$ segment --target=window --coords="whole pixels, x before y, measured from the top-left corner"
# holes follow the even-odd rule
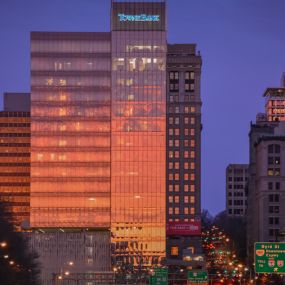
[[[169,90],[172,91],[178,92],[179,90],[179,84],[175,84],[171,83],[169,85]]]
[[[279,232],[279,230],[277,229],[269,229],[269,236],[274,236],[274,237],[278,236]]]
[[[280,182],[276,182],[275,185],[275,190],[280,190]]]
[[[180,199],[180,197],[178,196],[174,196],[174,201],[175,203],[179,203]]]
[[[172,80],[179,80],[179,72],[177,71],[170,71],[169,74],[169,79]]]
[[[175,117],[175,124],[178,125],[179,125],[179,117]]]
[[[179,248],[177,246],[173,246],[172,248],[171,246],[171,255],[174,256],[178,256],[179,254]]]
[[[174,209],[174,213],[178,215],[179,213],[179,207],[175,207]]]
[[[186,72],[185,73],[185,80],[194,80],[195,79],[195,75],[194,71],[188,71]]]
[[[269,213],[279,213],[279,206],[269,206]]]
[[[177,129],[176,127],[175,131],[175,135],[179,135],[180,133],[180,129]]]
[[[269,224],[272,225],[279,225],[279,217],[269,217]]]
[[[279,194],[271,194],[267,197],[269,198],[269,202],[279,202]]]
[[[270,182],[268,184],[268,189],[271,190],[273,189],[273,184],[274,183]]]
[[[184,192],[189,192],[189,185],[184,185]]]
[[[169,196],[169,203],[173,203],[173,196]]]

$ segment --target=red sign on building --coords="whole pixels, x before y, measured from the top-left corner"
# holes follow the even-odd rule
[[[169,236],[174,235],[178,235],[189,236],[187,235],[193,236],[197,236],[201,235],[201,222],[199,221],[195,221],[193,222],[171,222],[167,223],[166,228],[166,235]]]

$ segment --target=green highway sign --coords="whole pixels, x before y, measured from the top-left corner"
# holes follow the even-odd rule
[[[168,285],[168,269],[166,268],[155,268],[152,276],[150,276],[150,284],[153,285]]]
[[[200,270],[198,271],[194,270],[196,271],[188,271],[187,274],[187,280],[188,284],[208,284],[208,275],[207,271]]]
[[[277,242],[256,242],[255,245],[255,269],[256,273],[277,273],[284,274],[285,272],[285,243]]]

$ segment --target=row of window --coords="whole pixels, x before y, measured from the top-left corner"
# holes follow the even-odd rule
[[[241,182],[249,180],[248,179],[247,177],[243,178],[245,177],[228,177],[228,181]],[[233,178],[235,179],[232,179]]]
[[[235,197],[243,197],[245,195],[246,197],[245,193],[241,192],[233,192],[235,193],[229,192],[228,195],[230,197],[234,196]]]
[[[235,175],[243,175],[243,174],[248,172],[248,169],[228,169],[228,173],[231,174],[233,173]]]
[[[192,153],[194,153],[194,151],[186,151],[182,152],[178,151],[169,151],[168,153],[168,157],[171,158],[180,158],[180,153],[182,157],[182,154],[184,158],[192,158]],[[191,148],[192,147],[195,147],[195,140],[193,144],[190,143]],[[190,145],[188,144],[187,144],[188,147]],[[186,147],[186,144],[184,144],[185,145]],[[191,157],[190,155],[191,153]],[[194,155],[195,157],[195,154]]]
[[[175,143],[174,146],[171,142],[169,146],[172,147],[177,147],[181,146],[188,147],[195,147],[195,140],[183,140],[181,145],[179,141],[179,139],[176,145]],[[180,152],[178,151],[172,151],[172,150],[168,152],[168,157],[171,158],[179,158],[180,156]],[[184,154],[184,157],[188,157],[190,156],[185,156]]]
[[[6,111],[8,112],[3,111],[5,112],[0,112],[0,117],[8,117],[6,118],[10,117],[8,118],[15,117],[30,117],[30,112],[16,112]]]
[[[274,182],[276,183],[270,182],[268,182],[268,189],[271,190],[275,190],[273,189],[277,190],[280,190],[280,182]],[[275,187],[276,188],[273,187],[274,185]]]
[[[169,117],[168,122],[169,120],[169,125],[176,124],[174,125],[179,125],[180,123],[180,118],[179,116],[177,117]],[[189,124],[189,123],[193,125],[195,124],[195,117],[193,117],[185,116],[184,119],[184,124]],[[194,106],[193,108],[195,108]]]
[[[1,153],[0,151],[0,157],[30,157],[30,153]]]
[[[169,80],[172,81],[178,81],[179,79],[179,71],[170,71],[169,74]],[[185,81],[191,80],[195,80],[195,75],[194,71],[187,71],[184,73],[184,77]]]
[[[173,181],[174,180],[179,181],[180,179],[180,174],[178,173],[169,173],[168,178],[169,181]],[[184,173],[183,179],[185,180],[183,181],[189,181],[187,180],[195,181],[195,174],[193,173]]]
[[[184,186],[183,184],[183,189],[185,193],[190,192],[194,193],[195,191],[195,185],[191,184],[192,185],[186,184]],[[168,191],[171,192],[180,192],[180,186],[179,184],[175,184],[175,185],[170,184],[169,186],[168,184]]]
[[[241,184],[235,185],[230,185],[232,184],[228,185],[228,189],[244,189],[245,187],[245,185],[239,185]]]
[[[231,216],[231,214],[238,215],[242,215],[246,213],[246,210],[240,209],[229,209],[228,212]]]
[[[0,182],[0,187],[10,186],[8,187],[13,186],[30,186],[30,183],[18,183],[14,182],[16,183],[12,183],[8,182],[10,183]]]
[[[0,143],[0,148],[3,147],[30,147],[30,143]]]
[[[228,205],[230,206],[235,205],[236,206],[240,206],[244,205],[244,201],[242,200],[228,200]],[[246,200],[245,203],[246,205]]]
[[[187,92],[192,92],[195,90],[195,86],[194,83],[185,83],[184,86],[184,91]],[[169,83],[169,90],[172,92],[179,92],[179,84],[177,83]]]
[[[3,176],[13,177],[14,176],[30,176],[30,173],[28,172],[10,172],[6,173],[4,172],[0,172],[0,177]]]
[[[178,139],[174,140],[170,139],[168,142],[169,147],[178,147],[182,144],[180,144],[181,140]],[[183,140],[182,143],[183,143],[182,146],[187,147],[195,147],[195,140]]]
[[[174,196],[169,196],[168,199],[169,203],[180,203],[180,196],[176,195]],[[195,203],[195,196],[184,196],[183,198],[183,202],[186,203]]]
[[[168,209],[168,213],[169,215],[176,214],[174,215],[185,214],[189,214],[194,215],[195,213],[195,208],[193,207],[184,207],[183,212],[182,210],[181,212],[179,207],[169,207]]]
[[[279,157],[274,156],[274,157],[269,156],[268,159],[268,164],[270,165],[274,165],[272,166],[276,165],[280,165],[281,161],[280,162],[280,157],[278,156]]]
[[[280,197],[279,194],[269,194],[268,197],[269,202],[279,202]]]
[[[190,94],[185,94],[182,98],[181,96],[179,101],[179,95],[169,95],[169,102],[171,103],[176,102],[174,103],[182,102],[180,103],[185,102],[189,102],[193,100],[194,100],[195,96],[193,94],[189,95]]]
[[[168,167],[169,170],[175,169],[178,170],[180,169],[180,165],[179,162],[169,162]],[[184,162],[183,167],[183,169],[191,169],[191,170],[195,169],[195,163],[193,162]]]
[[[178,128],[174,129],[170,128],[169,131],[168,130],[170,136],[176,135],[177,136],[181,135],[180,134],[180,129]],[[191,128],[192,129],[186,128],[184,130],[184,135],[187,136],[189,135],[194,136],[195,134],[195,129]]]
[[[281,147],[280,149],[280,145],[274,144],[272,144],[268,146],[268,153],[271,154],[276,154],[280,153]]]
[[[192,106],[181,106],[181,109],[180,106],[169,106],[168,109],[169,113],[194,113],[196,112],[196,108],[194,106],[190,107]]]
[[[32,135],[29,133],[0,133],[0,137],[29,137]]]
[[[12,127],[10,128],[15,127],[15,128],[22,127],[30,127],[30,123],[0,123],[0,127]]]
[[[268,176],[280,176],[280,168],[268,168],[268,173],[267,171]]]

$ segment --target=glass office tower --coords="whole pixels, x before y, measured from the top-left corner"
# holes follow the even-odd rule
[[[31,227],[36,228],[101,228],[110,228],[110,33],[65,33],[33,32],[31,36],[31,176]]]
[[[166,114],[165,82],[166,78],[166,30],[165,7],[164,1],[145,2],[112,1],[112,30],[111,34],[112,48],[112,73],[111,158],[111,171],[112,175],[111,188],[111,219],[112,241],[115,264],[128,263],[144,266],[158,263],[165,254],[165,214],[166,210],[165,193],[165,158],[166,148],[165,144]]]

